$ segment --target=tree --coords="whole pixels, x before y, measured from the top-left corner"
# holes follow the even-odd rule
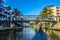
[[[5,7],[7,10],[11,10],[11,6],[7,6]]]
[[[51,16],[52,12],[52,11],[47,8],[49,7],[45,7],[42,12],[42,15],[43,13],[45,17],[47,17]]]
[[[14,13],[17,17],[18,16],[22,15],[20,11],[16,8],[13,10],[13,15]]]

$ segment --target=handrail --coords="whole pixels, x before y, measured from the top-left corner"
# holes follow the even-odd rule
[[[55,29],[51,28],[41,28],[43,29],[52,30],[56,31],[60,31],[60,29],[57,29],[53,28]]]

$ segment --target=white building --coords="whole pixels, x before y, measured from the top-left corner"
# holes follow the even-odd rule
[[[54,19],[58,21],[60,20],[60,17],[56,17],[59,16],[60,16],[60,6],[48,6],[48,9],[52,11],[52,16],[54,16]]]

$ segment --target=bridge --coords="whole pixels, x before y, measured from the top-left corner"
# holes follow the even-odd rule
[[[17,16],[12,13],[12,10],[10,10],[8,11],[4,6],[0,4],[0,24],[1,26],[0,28],[2,32],[2,30],[6,30],[7,29],[11,30],[12,29],[16,28],[17,29],[17,28],[22,28],[25,27],[27,25],[23,26],[22,24],[28,23],[27,24],[34,21],[38,21],[38,22],[55,22],[60,19],[60,16],[51,16],[51,17],[40,17],[39,15],[21,15],[21,16]],[[2,26],[3,24],[4,26]],[[20,27],[21,25],[22,27]],[[14,24],[12,25],[12,24]],[[16,25],[14,26],[14,25]],[[12,27],[13,26],[13,27]]]
[[[0,31],[8,29],[6,30],[19,29],[19,28],[29,27],[25,25],[25,26],[21,24],[24,24],[27,23],[27,24],[31,22],[38,21],[38,22],[56,22],[57,21],[57,16],[54,17],[45,17],[44,18],[42,17],[42,20],[41,17],[38,16],[38,15],[23,15],[19,17],[11,17],[9,19],[8,18],[0,18],[0,23],[2,23],[3,24],[4,23],[5,24],[5,23],[9,23],[7,24],[8,25],[8,27],[3,27],[3,28],[0,28]],[[11,27],[12,24],[15,25],[16,27]],[[17,24],[18,26],[16,26]],[[60,16],[59,16],[60,17]],[[38,19],[37,18],[38,18]],[[37,19],[37,20],[36,20]],[[21,27],[20,27],[21,26]]]
[[[16,32],[22,31],[23,30],[23,28],[26,28],[29,27],[29,25],[27,26],[26,23],[29,24],[30,22],[34,22],[37,21],[41,23],[41,22],[56,22],[57,20],[54,19],[55,18],[57,19],[56,15],[55,17],[45,17],[41,19],[38,15],[23,15],[19,17],[2,18],[2,19],[0,19],[0,23],[4,25],[3,27],[0,27],[0,32],[3,33],[5,35],[9,33],[9,34],[11,34],[10,37],[14,34],[14,40],[16,40],[16,35],[15,36]],[[47,30],[55,30],[55,31],[60,31],[60,29],[44,28],[43,29],[47,29]],[[38,19],[37,18],[38,18]],[[37,19],[37,20],[36,20]],[[6,23],[7,23],[7,24]],[[12,39],[11,40],[12,40]]]
[[[8,11],[4,6],[0,4],[0,36],[4,36],[7,36],[9,33],[11,38],[13,34],[14,36],[14,40],[16,40],[16,34],[15,36],[16,32],[17,32],[21,31],[19,32],[23,31],[23,28],[31,27],[30,26],[26,24],[29,24],[30,22],[34,22],[37,21],[39,25],[39,23],[44,23],[51,22],[54,26],[54,22],[59,22],[60,18],[60,16],[55,16],[45,17],[41,17],[38,15],[23,15],[17,16],[12,13],[12,10],[10,10]],[[39,30],[39,35],[41,35],[42,33],[42,38],[43,37],[43,33],[42,29],[52,30],[59,31],[60,31],[60,29],[56,29],[50,28],[41,28],[40,32]],[[1,39],[1,37],[0,38],[0,40],[1,40],[4,38]],[[12,37],[11,40],[13,40]],[[47,27],[46,24],[45,26]],[[40,40],[40,38],[38,39]],[[51,24],[51,26],[52,26],[52,25]],[[44,35],[44,37],[45,37],[45,36]],[[6,39],[4,39],[4,40],[5,40]],[[41,33],[41,34],[40,34],[40,33]],[[40,37],[41,37],[41,36],[40,36]]]

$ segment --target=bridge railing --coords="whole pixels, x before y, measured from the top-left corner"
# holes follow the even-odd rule
[[[48,17],[41,17],[34,15],[36,16],[30,16],[26,15],[28,16],[24,15],[19,17],[12,16],[14,17],[11,16],[10,18],[4,17],[0,17],[0,20],[5,20],[9,21],[7,20],[12,21],[21,21],[19,20],[23,21],[34,20],[42,20],[51,21],[53,21],[51,20],[56,21],[60,19],[60,16],[56,16]],[[37,18],[39,19],[36,19]]]
[[[56,16],[48,17],[40,17],[37,15],[38,16],[34,15],[36,16],[30,15],[31,16],[27,15],[22,15],[24,16],[16,17],[9,17],[11,18],[4,17],[0,17],[0,22],[3,21],[13,21],[11,22],[15,21],[33,21],[31,20],[36,21],[36,20],[37,16],[39,18],[37,20],[40,21],[40,20],[44,22],[48,21],[52,22],[53,21],[60,21],[60,16]],[[20,24],[22,22],[18,23]]]

